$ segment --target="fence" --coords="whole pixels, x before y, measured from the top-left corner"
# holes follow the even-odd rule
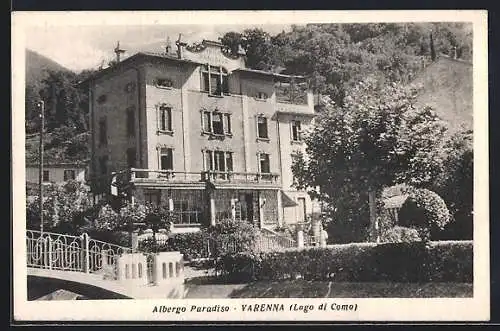
[[[290,238],[265,228],[263,228],[256,242],[256,249],[259,251],[268,251],[279,250],[297,247],[297,243],[296,240]]]
[[[89,238],[88,234],[85,233],[80,236],[75,236],[46,232],[27,230],[26,234],[27,254],[27,266],[30,267],[79,272],[90,273],[95,273],[104,271],[114,278],[116,277],[116,262],[118,257],[125,253],[130,253],[132,249]]]

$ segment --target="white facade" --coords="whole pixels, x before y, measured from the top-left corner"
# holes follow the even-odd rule
[[[44,166],[43,170],[44,172],[44,182],[61,183],[73,179],[80,182],[85,182],[86,178],[86,168],[82,166],[70,165],[65,166],[60,165],[56,166]],[[26,166],[26,182],[33,183],[39,183],[39,170],[38,166]]]

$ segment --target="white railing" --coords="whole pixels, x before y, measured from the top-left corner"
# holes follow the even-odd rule
[[[248,183],[271,184],[277,184],[279,180],[279,174],[275,173],[236,172],[228,171],[216,171],[188,172],[168,170],[142,169],[130,168],[129,179],[132,182],[180,182],[204,182],[208,181],[222,183]]]
[[[135,182],[148,181],[152,180],[156,181],[179,182],[202,182],[202,175],[198,172],[188,172],[168,170],[142,169],[131,168],[130,171],[130,181]]]
[[[278,183],[279,178],[279,174],[273,173],[262,173],[240,172],[214,171],[206,171],[202,173],[202,179],[214,182],[239,183],[272,183],[270,184]]]
[[[113,277],[116,277],[116,262],[118,257],[125,253],[130,253],[132,249],[89,238],[88,234],[85,233],[80,236],[75,236],[46,232],[27,230],[26,234],[27,252],[27,266],[30,267],[79,272],[90,273],[104,272]]]
[[[259,236],[257,242],[257,249],[261,251],[272,251],[293,248],[297,247],[298,245],[296,241],[283,235],[266,228],[262,228]]]

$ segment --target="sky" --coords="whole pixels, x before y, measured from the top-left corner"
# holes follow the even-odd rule
[[[175,42],[181,32],[183,40],[189,43],[202,41],[203,39],[216,40],[228,31],[242,31],[247,28],[258,27],[273,35],[283,31],[289,31],[292,26],[284,24],[262,25],[153,25],[109,26],[43,26],[26,28],[26,48],[30,49],[55,61],[68,69],[78,72],[84,69],[97,68],[104,60],[104,65],[115,57],[113,51],[117,42],[120,41],[120,47],[126,51],[122,58],[132,55],[139,51],[155,51],[160,52],[164,50],[168,36],[173,49],[175,49]]]

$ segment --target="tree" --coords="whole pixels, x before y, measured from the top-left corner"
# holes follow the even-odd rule
[[[443,153],[445,155],[442,174],[437,178],[432,187],[446,202],[454,220],[447,229],[445,235],[451,239],[472,239],[473,235],[473,154],[472,131],[460,131],[451,136],[444,146]]]
[[[440,143],[446,131],[446,127],[430,108],[415,106],[415,89],[409,89],[397,84],[383,85],[372,77],[368,77],[349,91],[343,106],[332,105],[316,119],[314,130],[306,138],[308,159],[303,161],[305,165],[300,166],[296,156],[292,169],[298,188],[312,188],[319,187],[321,192],[319,198],[333,204],[348,199],[350,195],[358,196],[369,195],[370,223],[372,227],[376,225],[376,197],[383,187],[399,183],[405,183],[422,187],[429,186],[440,171],[442,162],[439,152]]]

